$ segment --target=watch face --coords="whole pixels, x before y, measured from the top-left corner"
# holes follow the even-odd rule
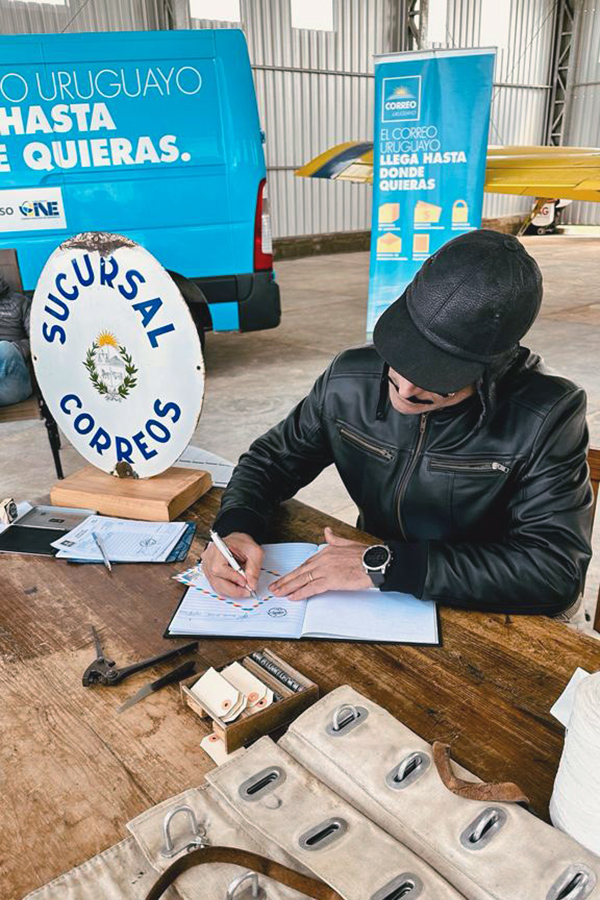
[[[367,568],[372,569],[377,569],[384,565],[389,559],[390,554],[387,547],[378,545],[368,548],[364,555],[364,563]]]

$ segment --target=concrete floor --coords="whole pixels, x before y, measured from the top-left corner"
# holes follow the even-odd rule
[[[282,295],[283,321],[278,329],[250,334],[208,334],[205,355],[208,375],[203,413],[192,442],[234,460],[254,439],[285,415],[339,350],[364,341],[368,282],[368,252],[280,262],[276,267]],[[524,243],[540,264],[544,275],[545,295],[541,313],[525,343],[544,356],[548,364],[579,383],[587,390],[591,445],[600,446],[600,249],[600,239],[557,236],[524,238]],[[55,476],[44,427],[39,421],[0,425],[0,497],[11,496],[19,500],[41,501],[46,498]],[[299,498],[345,521],[354,522],[356,511],[335,471],[329,470],[299,494]],[[587,598],[595,598],[600,577],[600,534],[588,583]],[[68,444],[62,452],[66,475],[80,466],[83,460]]]

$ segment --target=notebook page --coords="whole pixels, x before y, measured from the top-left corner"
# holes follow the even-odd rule
[[[258,602],[253,597],[233,598],[217,595],[203,574],[195,580],[194,586],[189,588],[168,627],[169,635],[207,635],[291,638],[301,637],[307,601],[293,602],[281,597],[274,597],[269,590],[270,583],[280,576],[294,569],[314,553],[316,549],[312,544],[289,543],[264,545],[265,552],[257,592]]]
[[[328,592],[309,599],[302,633],[304,637],[327,637],[337,639],[426,644],[439,644],[436,603],[419,600],[413,596],[396,592],[383,592],[374,588],[360,591]]]

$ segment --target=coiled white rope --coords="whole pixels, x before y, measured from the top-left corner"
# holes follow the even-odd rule
[[[577,687],[573,707],[565,737],[565,742],[550,804],[550,814],[553,824],[593,852],[600,855],[600,671],[584,678]]]

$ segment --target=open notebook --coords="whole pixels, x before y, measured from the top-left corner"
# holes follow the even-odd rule
[[[382,592],[377,589],[324,593],[304,601],[293,602],[270,594],[269,584],[279,576],[292,570],[320,549],[317,545],[305,543],[265,544],[265,555],[257,592],[259,601],[251,597],[236,599],[217,595],[203,575],[196,576],[194,585],[187,589],[165,632],[166,637],[187,636],[265,637],[284,639],[314,638],[424,644],[439,644],[438,616],[435,603],[418,600],[414,596],[395,592]]]

